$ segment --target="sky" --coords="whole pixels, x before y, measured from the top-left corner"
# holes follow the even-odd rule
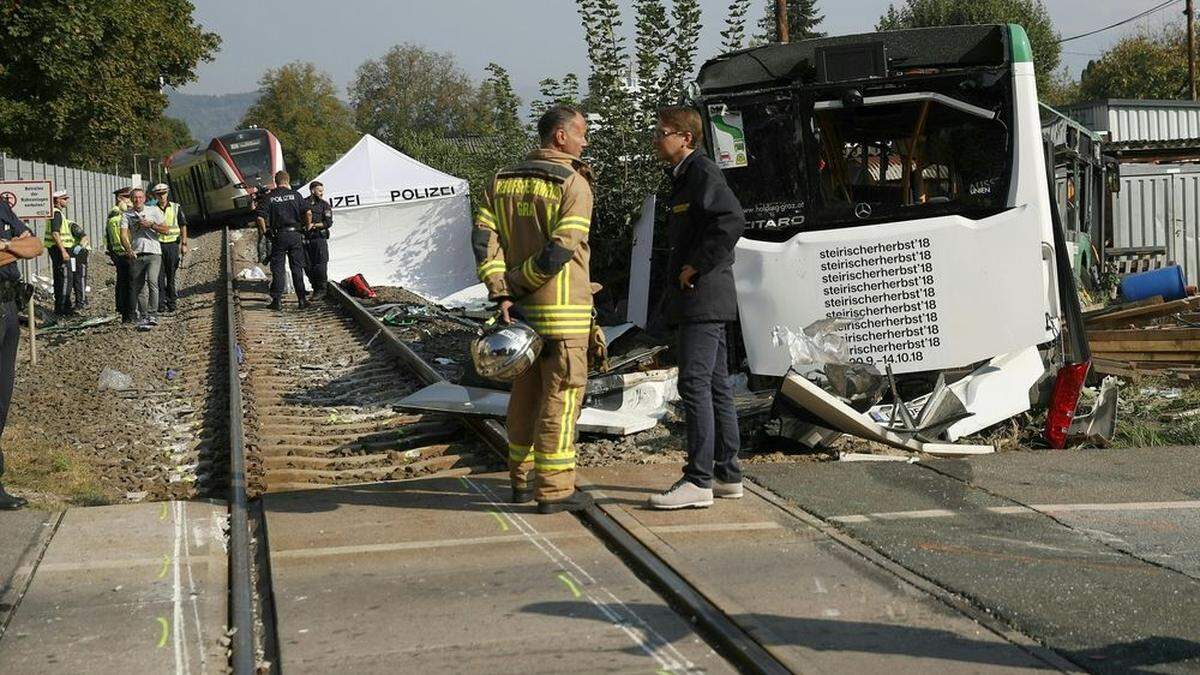
[[[199,65],[198,79],[181,90],[188,94],[218,94],[253,91],[263,71],[294,60],[312,61],[345,90],[360,63],[380,56],[395,44],[410,42],[453,55],[460,67],[477,79],[482,79],[485,66],[492,60],[509,70],[516,90],[526,101],[536,94],[539,80],[574,72],[584,79],[588,68],[583,32],[573,0],[294,0],[284,3],[273,0],[195,0],[197,22],[222,37],[221,50],[213,62]],[[1114,23],[1158,4],[1162,0],[1044,0],[1059,32],[1064,38]],[[1097,35],[1063,44],[1063,62],[1075,78],[1085,65],[1122,36],[1138,30],[1154,29],[1182,15],[1182,0],[1146,18]],[[818,9],[826,15],[821,29],[833,35],[869,32],[889,4],[888,0],[818,0]],[[729,0],[701,0],[703,29],[698,56],[699,63],[718,53]],[[748,25],[756,24],[766,0],[756,0]],[[626,28],[631,30],[632,13],[626,9]],[[633,0],[620,0],[625,8]]]

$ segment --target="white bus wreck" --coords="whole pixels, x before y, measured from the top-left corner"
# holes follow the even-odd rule
[[[866,416],[890,429],[903,416],[930,441],[953,441],[1039,405],[1050,405],[1052,422],[1069,425],[1089,356],[1062,347],[1063,337],[1078,316],[1078,297],[1056,248],[1055,215],[1050,199],[1030,44],[1023,28],[1013,24],[922,29],[825,38],[748,49],[711,60],[700,71],[697,103],[706,117],[709,150],[745,208],[748,228],[737,248],[735,268],[742,335],[751,374],[783,377],[792,364],[787,350],[772,340],[777,326],[797,331],[820,319],[857,317],[856,323],[842,332],[852,361],[891,369],[904,392],[925,392],[925,399],[910,400],[904,415],[892,415],[891,405],[867,411]],[[823,426],[856,433],[822,418]]]

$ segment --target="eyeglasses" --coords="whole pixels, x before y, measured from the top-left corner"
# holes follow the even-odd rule
[[[673,135],[681,135],[688,132],[678,131],[672,131],[656,128],[653,132],[653,138],[656,140],[662,140]]]

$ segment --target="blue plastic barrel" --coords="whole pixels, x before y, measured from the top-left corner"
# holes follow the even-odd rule
[[[1130,275],[1123,278],[1120,284],[1120,292],[1127,301],[1135,301],[1161,295],[1165,301],[1177,300],[1186,297],[1185,282],[1182,269],[1178,264],[1159,269]]]

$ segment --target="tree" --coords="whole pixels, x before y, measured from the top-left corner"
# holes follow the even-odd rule
[[[162,116],[158,124],[151,125],[146,136],[143,137],[143,144],[135,151],[142,156],[152,158],[157,161],[164,160],[176,151],[193,145],[197,142],[193,137],[186,122],[178,118]],[[132,160],[132,156],[124,159]],[[131,173],[135,172],[131,166]]]
[[[533,102],[531,106],[531,112],[534,119],[539,117],[552,106],[561,104],[576,107],[583,107],[579,90],[579,81],[577,75],[573,73],[567,73],[561,80],[553,78],[546,78],[539,82],[539,90],[541,98]]]
[[[787,0],[788,31],[790,41],[824,36],[825,32],[817,32],[817,27],[823,22],[824,16],[817,13],[816,0]],[[776,0],[765,0],[765,11],[758,23],[759,32],[755,36],[756,43],[760,44],[778,40],[777,19],[777,5]]]
[[[243,128],[253,126],[268,129],[277,136],[282,147],[285,163],[297,184],[315,176],[352,146],[360,138],[353,122],[353,113],[337,96],[337,90],[330,76],[317,70],[312,63],[294,62],[265,72],[259,81],[260,95],[247,111],[239,124]]]
[[[195,79],[195,69],[199,62],[211,60],[221,42],[217,35],[204,31],[193,19],[194,6],[186,0],[83,0],[67,3],[45,0],[0,3],[0,148],[25,158],[85,168],[109,168],[123,161],[161,121],[167,101],[161,90],[164,85],[179,86]]]
[[[721,32],[722,40],[722,51],[726,53],[742,49],[745,45],[745,22],[751,0],[732,0],[728,9],[726,21],[726,28]]]
[[[616,0],[576,0],[582,21],[590,64],[588,102],[588,112],[594,114],[586,157],[596,171],[597,179],[593,187],[595,199],[590,236],[594,275],[615,292],[627,272],[628,249],[632,218],[638,213],[644,196],[660,190],[663,174],[653,155],[651,136],[656,108],[682,100],[685,80],[692,76],[700,27],[700,10],[696,0],[671,0],[669,13],[666,0],[635,0],[634,48],[632,54],[622,33],[622,15]]]
[[[351,105],[354,110],[358,128],[394,145],[406,132],[431,133],[444,136],[466,135],[478,132],[479,91],[469,76],[460,69],[451,54],[434,52],[414,44],[401,44],[393,47],[379,59],[368,60],[358,67],[355,79],[350,88]]]
[[[1051,89],[1054,75],[1059,66],[1061,57],[1060,37],[1042,0],[905,0],[902,6],[890,5],[876,26],[876,30],[892,30],[923,27],[999,23],[1013,23],[1021,25],[1028,35],[1033,53],[1038,89]]]
[[[480,133],[464,137],[448,137],[437,129],[418,130],[400,129],[392,143],[400,150],[426,164],[444,172],[467,179],[471,186],[472,200],[477,199],[497,171],[522,159],[532,147],[531,139],[521,123],[519,115],[521,100],[513,92],[510,78],[506,70],[498,64],[490,63],[486,69],[489,75],[479,86],[471,126]]]
[[[1128,36],[1120,40],[1097,59],[1090,61],[1080,77],[1080,92],[1082,99],[1117,98],[1177,99],[1188,97],[1188,75],[1186,33],[1182,26],[1172,24],[1155,33],[1146,32]]]

